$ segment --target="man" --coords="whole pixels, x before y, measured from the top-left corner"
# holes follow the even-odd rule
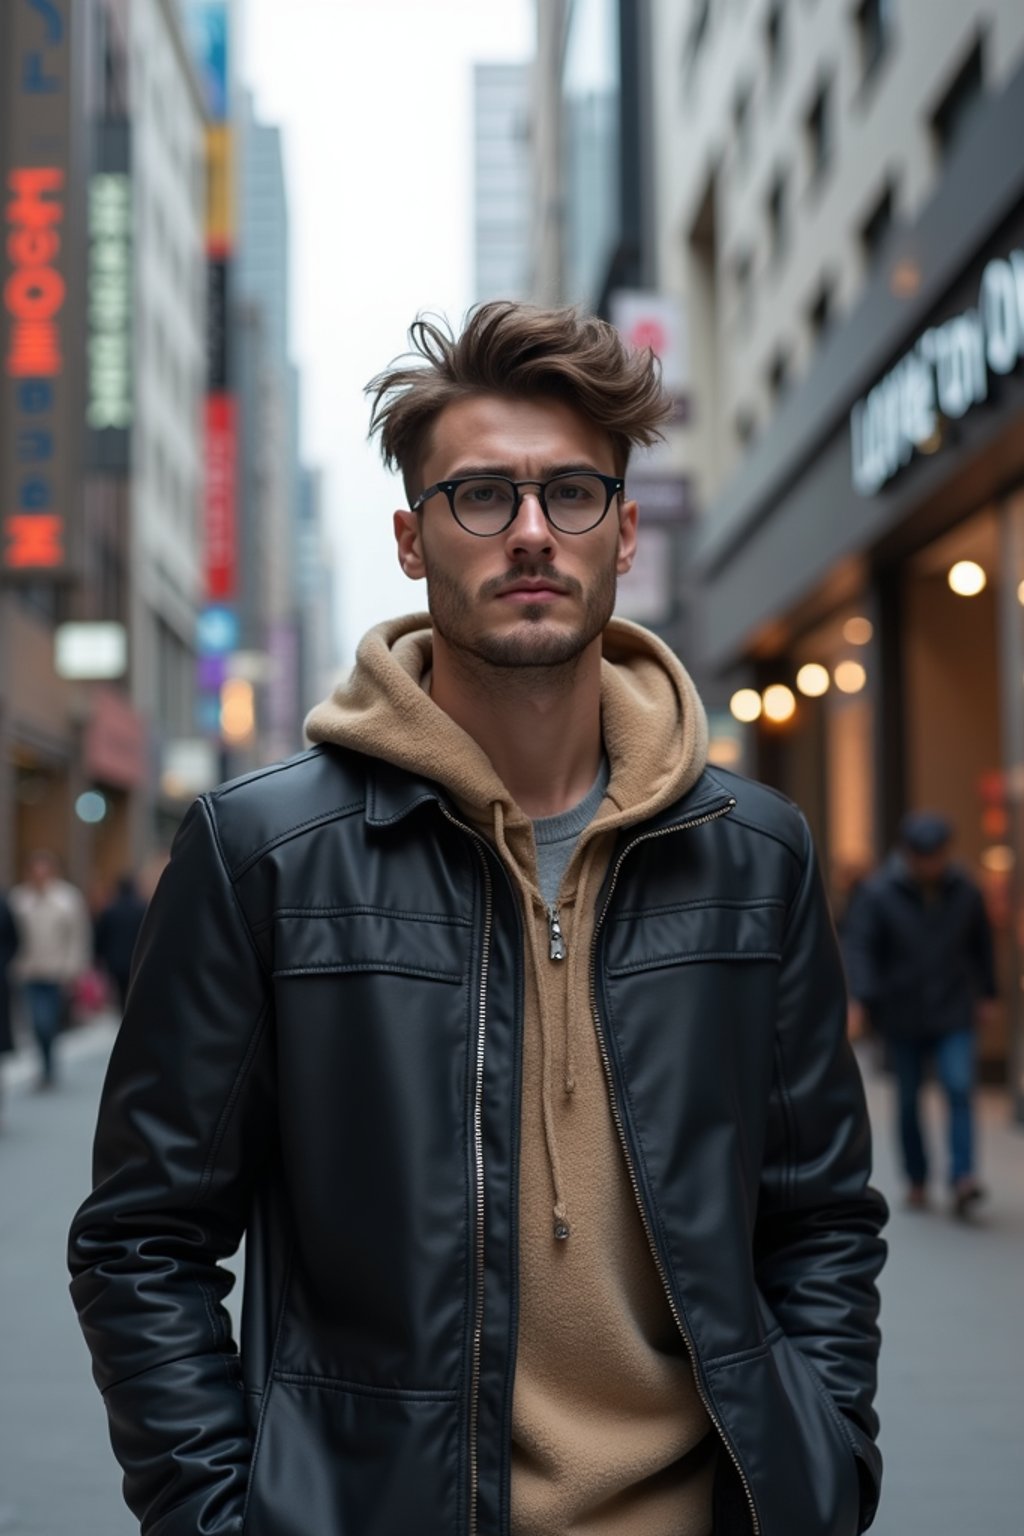
[[[617,578],[633,560],[638,514],[622,483],[631,445],[650,442],[667,411],[655,365],[597,319],[499,302],[477,308],[459,339],[425,320],[412,327],[416,356],[371,385],[385,458],[402,469],[409,506],[393,517],[399,560],[409,578],[426,580],[430,613],[384,624],[364,638],[353,675],[307,722],[314,750],[207,796],[189,814],[143,930],[131,996],[99,1119],[95,1187],[71,1233],[73,1286],[134,1510],[159,1536],[410,1536],[852,1536],[873,1517],[879,1473],[873,1406],[882,1200],[868,1189],[869,1139],[860,1082],[845,1041],[843,981],[806,827],[798,812],[770,791],[705,768],[706,721],[691,681],[674,656],[644,629],[611,619]],[[230,1282],[218,1264],[246,1233],[246,1268],[240,1356],[219,1303]]]
[[[919,1095],[928,1058],[932,1058],[949,1105],[949,1180],[954,1213],[966,1217],[984,1194],[975,1174],[972,1105],[976,1016],[993,1008],[997,994],[991,930],[980,890],[950,859],[952,828],[944,818],[928,811],[909,813],[900,824],[898,845],[881,869],[860,887],[850,909],[844,937],[855,1028],[863,1011],[888,1044],[897,1079],[900,1145],[908,1186],[907,1205],[914,1210],[928,1206],[928,1165],[919,1114]]]
[[[123,1014],[131,966],[131,960],[145,913],[146,903],[139,894],[133,876],[125,874],[118,879],[114,895],[100,913],[96,922],[93,947],[95,956],[113,983],[118,1008]]]
[[[57,860],[52,853],[40,849],[29,857],[25,882],[12,888],[9,901],[19,934],[19,952],[15,963],[17,979],[22,983],[27,1012],[39,1053],[41,1070],[38,1086],[42,1089],[52,1089],[56,1080],[55,1043],[67,1013],[72,986],[89,964],[89,917],[84,898],[76,887],[59,877]]]

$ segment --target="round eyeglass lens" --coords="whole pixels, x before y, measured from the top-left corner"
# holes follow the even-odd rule
[[[597,475],[581,473],[557,476],[548,482],[545,494],[549,518],[555,527],[570,533],[584,532],[598,523],[606,512],[609,499],[608,489]]]
[[[499,531],[512,521],[515,493],[512,482],[496,477],[479,477],[465,481],[456,487],[454,499],[455,514],[460,523],[470,531],[483,534]]]

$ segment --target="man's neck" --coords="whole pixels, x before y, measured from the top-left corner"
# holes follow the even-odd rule
[[[601,644],[599,639],[572,663],[556,667],[500,668],[451,652],[435,635],[431,697],[485,752],[514,800],[530,819],[558,814],[579,803],[593,786],[601,764],[600,677]]]

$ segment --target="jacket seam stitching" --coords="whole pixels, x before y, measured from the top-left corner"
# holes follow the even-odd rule
[[[465,972],[453,972],[386,961],[372,956],[363,960],[281,968],[275,969],[272,974],[275,979],[284,977],[314,974],[338,974],[354,972],[371,972],[406,975],[457,984],[461,984],[466,978]]]
[[[323,918],[335,916],[378,916],[447,927],[472,928],[472,918],[455,915],[439,914],[367,905],[312,907],[278,907],[267,917],[254,926],[254,932],[261,932],[281,917],[300,917]]]
[[[388,1400],[434,1402],[458,1402],[459,1389],[447,1389],[384,1387],[309,1373],[274,1370],[270,1380],[287,1385],[309,1386],[348,1394]]]
[[[364,801],[360,800],[340,806],[293,824],[277,833],[253,850],[233,869],[229,868],[224,858],[225,869],[233,881],[237,881],[262,857],[275,847],[301,833],[334,820],[341,820],[362,808]]]
[[[707,1374],[712,1374],[722,1369],[762,1358],[770,1351],[771,1347],[782,1335],[783,1331],[780,1324],[770,1330],[759,1344],[746,1349],[715,1357],[706,1363],[705,1370]]]
[[[225,800],[229,795],[245,788],[250,784],[296,767],[298,763],[323,755],[318,746],[315,745],[281,762],[269,764],[262,768],[243,775],[238,779],[221,786],[210,792],[212,796]]]
[[[289,1248],[287,1263],[283,1281],[273,1345],[266,1380],[260,1396],[260,1409],[253,1444],[242,1514],[242,1529],[244,1529],[254,1485],[257,1460],[262,1441],[274,1377],[274,1368],[279,1351],[288,1294],[290,1286],[294,1249],[293,1243]]]
[[[737,809],[731,813],[730,821],[736,824],[744,826],[750,831],[770,839],[786,850],[798,865],[802,868],[803,862],[800,852],[783,836],[747,818]]]
[[[673,962],[690,963],[700,961],[734,960],[739,961],[781,961],[781,951],[713,950],[688,950],[644,957],[638,960],[607,968],[607,974],[611,978],[660,967]]]
[[[642,919],[681,912],[709,910],[735,910],[739,911],[769,909],[786,909],[787,905],[785,899],[773,897],[746,899],[721,899],[709,898],[642,908],[625,909],[617,913],[612,922],[617,923],[625,919]]]

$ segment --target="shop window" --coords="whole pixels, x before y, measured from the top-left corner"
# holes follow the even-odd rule
[[[931,126],[937,149],[945,159],[961,141],[965,131],[984,99],[985,91],[981,38],[978,38],[932,116]]]
[[[895,197],[894,186],[890,180],[886,185],[861,228],[861,244],[867,266],[872,268],[879,259],[895,220]]]
[[[860,0],[855,13],[855,21],[858,43],[861,79],[864,84],[873,78],[889,50],[892,40],[895,0]]]
[[[832,160],[834,145],[834,133],[831,83],[826,81],[820,85],[805,120],[805,135],[808,155],[810,184],[814,188],[822,180]]]

